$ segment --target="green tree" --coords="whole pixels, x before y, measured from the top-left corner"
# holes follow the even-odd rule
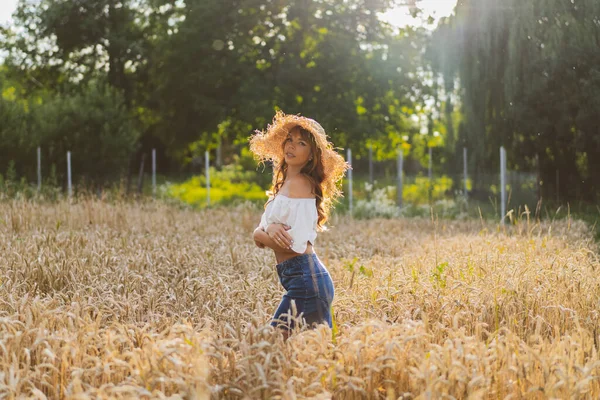
[[[72,166],[75,180],[85,177],[89,183],[102,184],[108,179],[119,177],[126,171],[130,155],[139,137],[135,122],[127,111],[124,98],[118,91],[107,86],[89,84],[79,94],[63,95],[55,95],[33,109],[33,141],[44,149],[44,161],[46,165],[55,165],[59,176],[66,176],[66,152],[72,151]]]
[[[18,173],[21,175],[28,173],[25,164],[29,163],[31,167],[34,163],[34,151],[29,128],[30,121],[30,117],[28,113],[28,102],[18,98],[16,88],[8,84],[4,74],[4,68],[0,67],[0,174],[4,174],[8,169],[11,162],[16,166],[16,161],[20,161]]]
[[[599,103],[600,3],[593,0],[567,2],[559,0],[533,0],[525,2],[509,0],[500,3],[492,0],[464,0],[457,5],[456,15],[440,25],[437,34],[442,43],[432,48],[435,69],[443,78],[449,88],[457,77],[460,84],[461,111],[464,125],[457,139],[468,144],[478,170],[496,171],[499,163],[498,146],[503,145],[510,149],[509,164],[512,169],[538,170],[541,176],[543,196],[553,198],[558,189],[563,199],[594,200],[600,189],[600,178],[591,172],[599,168],[599,125],[594,121],[593,110]],[[557,170],[560,175],[560,188],[555,185]]]
[[[15,26],[2,34],[8,53],[6,65],[12,79],[20,84],[19,95],[26,99],[43,98],[46,105],[57,95],[61,102],[88,95],[89,87],[107,85],[120,92],[127,109],[141,131],[138,153],[158,146],[175,164],[191,160],[205,149],[214,148],[219,141],[225,149],[239,151],[254,129],[266,126],[277,108],[313,117],[322,123],[338,146],[351,147],[358,156],[366,155],[365,144],[374,144],[378,158],[391,157],[407,136],[419,130],[408,117],[420,111],[426,98],[436,95],[430,86],[422,82],[422,55],[429,36],[421,29],[406,29],[396,32],[378,19],[377,15],[395,2],[391,0],[291,0],[286,2],[267,0],[181,0],[129,0],[117,3],[107,0],[21,0],[15,18]]]

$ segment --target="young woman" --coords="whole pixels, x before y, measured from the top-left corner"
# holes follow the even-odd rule
[[[272,186],[260,224],[254,232],[253,237],[257,247],[273,249],[277,263],[276,268],[280,281],[286,292],[272,320],[272,325],[289,332],[299,320],[311,326],[320,323],[327,323],[331,328],[331,305],[334,294],[334,285],[326,268],[315,253],[314,248],[317,232],[323,230],[334,200],[342,194],[338,185],[349,166],[328,141],[324,129],[315,120],[295,115],[287,115],[279,111],[266,131],[256,133],[250,140],[250,149],[261,162],[272,160],[274,170]]]

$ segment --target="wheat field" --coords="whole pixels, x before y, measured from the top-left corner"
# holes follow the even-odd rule
[[[260,217],[260,210],[249,206],[199,211],[183,210],[153,202],[111,204],[94,200],[80,200],[76,203],[38,204],[21,201],[0,203],[0,398],[164,398],[207,399],[211,398],[478,399],[600,398],[599,318],[600,266],[597,249],[586,226],[575,221],[536,223],[523,216],[506,228],[485,221],[444,221],[437,218],[357,221],[346,217],[333,217],[329,231],[320,234],[315,248],[332,275],[337,290],[333,306],[336,326],[296,332],[287,342],[267,324],[282,295],[271,252],[256,248],[250,236]]]

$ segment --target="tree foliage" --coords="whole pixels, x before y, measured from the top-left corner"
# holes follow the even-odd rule
[[[597,199],[600,189],[600,177],[594,173],[600,166],[600,128],[597,117],[600,94],[600,3],[594,0],[563,1],[559,0],[508,0],[501,2],[490,0],[463,0],[457,6],[456,15],[444,21],[435,33],[429,53],[436,71],[444,78],[446,94],[453,93],[455,82],[459,82],[459,90],[464,126],[455,136],[459,143],[467,143],[475,156],[474,163],[480,168],[491,170],[498,164],[498,147],[504,144],[509,150],[509,166],[513,169],[539,171],[544,195],[554,197],[557,190],[564,199]]]
[[[422,54],[428,38],[423,29],[404,29],[398,32],[380,21],[378,14],[394,4],[394,0],[287,0],[125,0],[117,2],[110,0],[20,0],[13,25],[4,30],[1,39],[8,52],[4,61],[6,72],[5,88],[13,87],[21,100],[45,103],[38,109],[77,114],[72,126],[42,110],[38,113],[49,121],[31,121],[37,143],[63,151],[65,146],[82,146],[82,152],[90,147],[73,132],[67,141],[63,135],[88,116],[94,122],[87,125],[85,135],[96,148],[112,148],[102,140],[112,141],[100,123],[96,99],[122,99],[124,107],[140,132],[137,147],[129,144],[138,131],[128,124],[118,130],[128,151],[143,152],[151,145],[167,156],[175,166],[192,160],[206,149],[212,150],[220,143],[225,150],[239,150],[253,130],[265,127],[277,109],[309,116],[321,121],[338,147],[352,147],[358,157],[365,154],[366,144],[374,146],[379,157],[390,157],[419,128],[408,118],[418,110],[430,90],[421,82]],[[108,118],[123,120],[121,100],[104,114],[108,126],[115,126]],[[101,91],[109,87],[110,95]]]
[[[593,0],[505,0],[460,0],[455,15],[443,20],[433,34],[415,28],[393,29],[377,17],[398,0],[121,0],[20,0],[13,26],[3,28],[0,39],[6,51],[2,69],[1,135],[0,152],[7,157],[30,164],[36,145],[46,146],[57,164],[67,146],[82,154],[95,149],[101,158],[78,165],[84,175],[104,180],[93,168],[99,165],[113,173],[128,167],[153,146],[170,162],[172,173],[220,145],[226,160],[232,160],[254,129],[265,128],[277,108],[313,117],[322,123],[336,145],[350,149],[360,159],[371,145],[377,158],[393,158],[400,146],[412,159],[425,160],[427,146],[439,147],[447,168],[459,170],[462,146],[468,146],[476,186],[479,173],[497,171],[499,145],[509,148],[509,168],[539,172],[545,197],[559,192],[563,198],[596,199],[600,178],[595,172],[600,168],[600,133],[596,115],[600,101],[600,3]]]
[[[130,155],[135,148],[138,137],[136,124],[125,107],[125,101],[121,93],[108,86],[87,85],[79,94],[60,95],[54,96],[33,109],[33,117],[32,133],[33,143],[38,143],[44,151],[46,165],[55,165],[58,175],[66,176],[65,154],[68,150],[72,152],[72,171],[77,171],[80,178],[84,177],[93,182],[101,183],[108,179],[122,176],[126,173]]]

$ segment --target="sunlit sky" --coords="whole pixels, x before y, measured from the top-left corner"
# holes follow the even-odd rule
[[[440,18],[447,16],[451,14],[456,4],[456,0],[423,0],[419,3],[426,15],[431,15],[436,21]],[[414,25],[419,25],[420,21],[412,18],[409,13],[409,8],[405,6],[402,6],[389,11],[382,16],[383,19],[397,26]],[[9,21],[11,15],[14,11],[18,0],[0,0],[0,24],[3,24]]]
[[[3,24],[9,21],[11,15],[14,11],[18,0],[0,0],[0,24]]]
[[[432,16],[436,22],[429,28],[434,28],[439,19],[451,15],[456,5],[457,0],[421,0],[418,4],[423,11],[425,17]],[[414,19],[410,14],[410,8],[407,6],[402,6],[394,8],[382,15],[382,19],[396,26],[417,25],[421,25],[420,19]]]

